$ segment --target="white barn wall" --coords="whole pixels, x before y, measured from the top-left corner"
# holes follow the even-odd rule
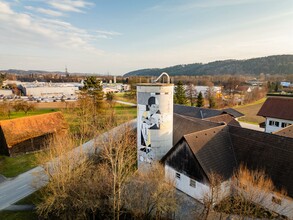
[[[237,191],[240,193],[248,200],[252,201],[257,204],[259,204],[267,209],[275,212],[279,214],[287,216],[289,219],[293,219],[293,200],[289,197],[272,192],[266,192],[250,185],[245,188],[245,189],[235,186],[233,186],[233,187],[237,193]],[[273,197],[280,199],[281,203],[282,204],[278,204],[272,201]]]
[[[291,120],[280,119],[268,117],[267,116],[266,120],[265,124],[266,122],[265,132],[270,133],[275,132],[281,129],[284,129],[281,126],[282,122],[284,123],[288,123],[293,124],[293,121]],[[275,121],[279,122],[279,126],[277,127],[278,126],[273,126],[269,125],[269,121],[272,120],[270,121]]]

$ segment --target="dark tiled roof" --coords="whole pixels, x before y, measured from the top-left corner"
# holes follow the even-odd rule
[[[225,113],[226,113],[234,117],[235,118],[241,117],[245,115],[244,114],[232,108],[225,108],[227,109],[222,109],[222,112]]]
[[[203,108],[196,107],[190,106],[178,105],[174,105],[174,113],[180,114],[181,115],[188,116],[201,119],[206,118],[212,117],[215,116],[222,114],[222,111],[218,110]]]
[[[226,125],[223,125],[218,127],[209,129],[203,131],[197,132],[190,134],[184,136],[185,139],[192,151],[204,170],[207,175],[213,172],[219,174],[226,179],[230,177],[236,164],[235,159],[232,148],[232,145],[229,138],[229,134]]]
[[[275,97],[269,97],[265,102],[257,114],[257,115],[265,117],[279,118],[280,119],[293,120],[293,98]]]
[[[289,196],[293,197],[293,142],[292,138],[284,137],[276,135],[233,126],[229,126],[229,132],[238,165],[241,163],[246,164],[248,168],[253,169],[264,169],[266,173],[270,176],[275,186],[280,187],[278,188],[284,187],[287,191]]]
[[[219,126],[220,124],[212,122],[206,121],[204,121],[200,119],[184,116],[176,114],[174,114],[173,121],[173,145],[175,145],[183,136],[184,135],[198,131],[199,131]]]
[[[293,138],[293,125],[289,125],[291,126],[288,126],[282,129],[275,132],[274,133],[274,134],[287,137]]]
[[[218,123],[222,123],[223,122],[229,125],[231,125],[241,127],[241,126],[237,120],[229,114],[224,114],[220,115],[212,117],[205,119],[204,120]]]

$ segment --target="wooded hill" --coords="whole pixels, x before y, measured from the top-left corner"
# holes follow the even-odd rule
[[[228,60],[211,62],[206,64],[199,63],[179,65],[169,67],[165,68],[161,68],[143,69],[129,72],[124,75],[124,77],[133,76],[157,76],[163,72],[167,72],[170,76],[181,75],[209,75],[226,74],[237,75],[241,74],[252,75],[263,73],[268,74],[293,74],[293,55],[276,55],[272,56],[242,60]]]

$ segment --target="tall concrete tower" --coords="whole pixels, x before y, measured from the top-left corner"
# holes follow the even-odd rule
[[[146,83],[137,85],[137,140],[138,162],[138,167],[144,165],[148,165],[155,161],[159,161],[173,146],[173,95],[174,85],[170,83],[168,74],[162,73],[158,79],[165,75],[167,76],[167,83]]]

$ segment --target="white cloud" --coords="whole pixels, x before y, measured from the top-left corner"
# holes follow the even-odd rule
[[[80,52],[90,52],[100,56],[103,52],[92,45],[91,41],[96,38],[90,34],[85,30],[76,27],[67,22],[62,21],[54,19],[46,19],[23,13],[18,13],[12,10],[10,6],[6,3],[0,0],[0,33],[1,31],[0,40],[1,42],[5,40],[8,43],[12,42],[16,42],[23,47],[29,47],[33,45],[37,45],[46,48],[50,47],[61,48],[71,50],[76,50]]]
[[[111,37],[122,35],[121,33],[112,31],[98,30],[95,32],[97,33],[96,37],[98,38],[111,39],[113,38]]]
[[[11,14],[9,15],[13,14],[13,12],[10,7],[8,3],[4,2],[1,2],[0,0],[0,14]]]
[[[47,4],[56,9],[61,11],[70,12],[75,12],[82,13],[84,12],[83,9],[87,8],[87,7],[95,5],[91,2],[90,2],[83,0],[50,0],[46,2],[48,3]]]
[[[54,10],[47,9],[36,7],[29,6],[25,6],[26,9],[37,12],[43,14],[45,14],[51,16],[57,17],[64,16],[64,14],[58,11],[54,11]]]

